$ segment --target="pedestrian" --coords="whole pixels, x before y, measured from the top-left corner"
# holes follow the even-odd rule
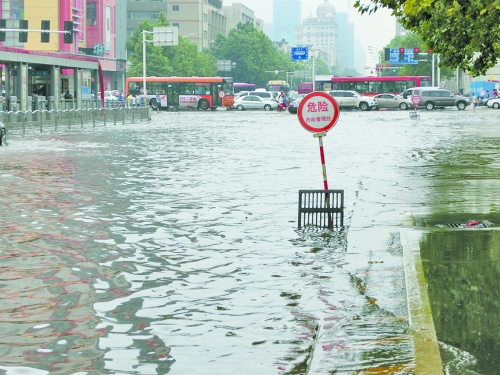
[[[473,111],[476,111],[476,108],[478,103],[478,99],[473,92],[472,97],[472,103]]]
[[[120,92],[118,96],[119,107],[123,107],[124,105],[123,106],[124,101],[124,97],[123,92]]]
[[[160,113],[161,101],[160,91],[157,91],[156,97],[157,113]]]
[[[489,90],[487,90],[486,93],[485,98],[489,98]]]

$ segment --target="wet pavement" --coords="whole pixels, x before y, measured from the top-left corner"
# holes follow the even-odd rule
[[[8,146],[0,148],[1,217],[0,256],[2,299],[0,306],[0,374],[28,373],[213,374],[412,374],[415,367],[407,307],[400,229],[400,212],[411,211],[422,234],[422,255],[429,284],[429,292],[445,366],[453,373],[487,373],[489,357],[477,356],[464,340],[477,337],[477,324],[466,329],[454,321],[457,310],[446,311],[440,303],[443,286],[456,283],[457,277],[433,282],[433,259],[441,260],[430,240],[465,232],[445,226],[449,222],[476,220],[498,223],[498,112],[494,110],[472,111],[443,110],[421,113],[420,121],[410,120],[408,111],[378,112],[342,111],[338,123],[323,140],[330,189],[345,189],[345,229],[332,231],[307,228],[297,231],[297,206],[299,189],[322,189],[322,177],[318,141],[300,126],[295,116],[284,113],[220,111],[154,113],[151,123],[75,128],[43,132],[29,128],[24,137],[11,129]],[[486,232],[468,230],[477,249],[490,249],[480,259],[490,263],[492,278],[483,278],[486,284],[493,281],[497,264],[493,225],[486,229],[492,238],[475,240]],[[480,306],[485,313],[482,328],[495,323],[494,302],[487,306],[475,293],[461,299],[461,306]],[[486,289],[474,280],[467,292]],[[455,249],[449,246],[446,260],[454,259]],[[449,333],[465,331],[459,338]],[[468,320],[469,309],[460,321]],[[452,292],[459,297],[463,288]]]

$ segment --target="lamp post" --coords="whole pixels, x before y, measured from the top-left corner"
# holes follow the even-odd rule
[[[231,64],[231,68],[233,72],[234,70],[233,77],[233,81],[236,82],[236,68],[237,64],[236,62],[232,62]]]
[[[164,27],[153,28],[153,31],[144,30],[142,31],[143,37],[143,41],[142,39],[143,45],[143,91],[144,99],[146,99],[147,92],[146,83],[146,42],[155,43],[160,46],[178,45],[178,28],[176,27],[174,28]],[[154,34],[158,35],[165,34],[172,34],[171,40],[166,40],[168,39],[162,40],[158,39],[157,41],[154,40],[149,42],[146,38],[146,34]]]
[[[202,50],[206,45],[210,46],[211,44],[215,42],[215,40],[211,40],[212,41],[205,42],[202,46]]]

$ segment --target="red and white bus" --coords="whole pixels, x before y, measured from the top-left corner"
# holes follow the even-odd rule
[[[351,90],[359,92],[360,94],[370,96],[385,93],[399,94],[408,88],[415,87],[427,87],[431,86],[431,76],[368,76],[366,77],[332,77],[331,81],[332,85],[332,90]]]
[[[302,82],[298,84],[298,94],[307,94],[313,92],[313,82]]]
[[[234,83],[234,94],[236,94],[242,91],[255,91],[257,87],[256,88],[256,84],[246,83]]]
[[[171,107],[198,108],[203,110],[214,109],[221,106],[230,107],[234,104],[233,81],[233,77],[146,77],[147,101],[152,108],[157,109],[156,94],[160,93],[162,101],[162,107],[170,108]],[[128,77],[126,80],[126,94],[141,96],[143,95],[143,77]]]

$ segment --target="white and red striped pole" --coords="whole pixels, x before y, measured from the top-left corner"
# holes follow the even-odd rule
[[[328,189],[328,185],[325,158],[322,137],[326,136],[326,132],[321,132],[313,134],[313,137],[317,137],[319,141],[320,156],[321,160],[323,177],[324,190],[327,191]],[[329,194],[325,192],[325,204],[326,208],[330,208],[329,201]],[[329,229],[333,227],[333,223],[332,219],[331,214],[328,214]]]

